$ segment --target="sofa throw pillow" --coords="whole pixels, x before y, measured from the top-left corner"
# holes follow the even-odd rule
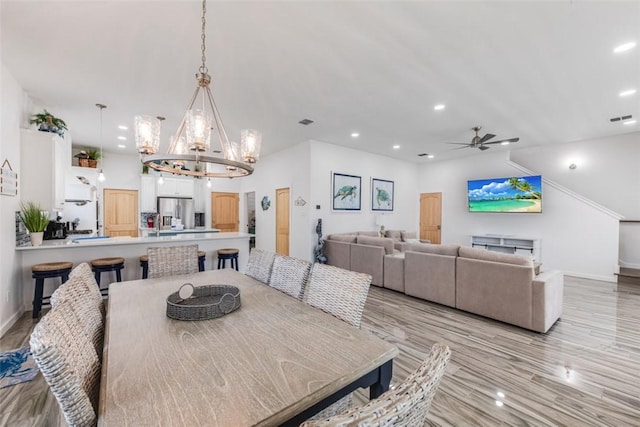
[[[404,234],[404,230],[386,230],[385,233],[385,237],[390,238],[391,238],[395,241],[401,241],[401,236],[403,232]]]
[[[513,254],[501,253],[484,249],[464,247],[460,247],[459,252],[460,257],[482,260],[488,261],[505,263],[530,267],[533,271],[533,259],[519,255]]]
[[[401,242],[411,242],[412,240],[416,240],[416,243],[420,241],[418,240],[417,236],[417,232],[414,232],[400,231],[400,238]]]

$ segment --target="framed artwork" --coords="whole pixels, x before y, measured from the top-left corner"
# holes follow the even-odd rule
[[[372,178],[372,186],[371,184],[372,194],[371,198],[372,204],[372,211],[394,211],[394,182],[380,179]]]
[[[333,173],[333,179],[332,204],[333,210],[358,211],[361,209],[361,177],[359,176],[349,175],[337,173]]]

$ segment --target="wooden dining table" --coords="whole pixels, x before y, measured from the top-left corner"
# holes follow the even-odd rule
[[[110,284],[99,402],[99,426],[262,426],[297,425],[318,411],[359,387],[369,387],[371,397],[376,397],[388,389],[394,356],[399,352],[395,346],[322,311],[231,269],[223,269],[167,278],[130,281]],[[240,289],[241,305],[237,310],[215,319],[199,321],[180,321],[166,317],[166,298],[186,282],[196,286],[219,284],[233,285]]]

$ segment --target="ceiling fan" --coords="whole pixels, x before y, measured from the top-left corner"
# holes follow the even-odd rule
[[[475,135],[472,139],[470,143],[460,143],[448,142],[448,144],[461,145],[463,146],[456,149],[467,148],[477,148],[483,151],[489,149],[487,145],[503,143],[514,143],[519,141],[519,137],[487,142],[496,136],[496,135],[488,133],[481,137],[480,137],[478,133],[482,127],[480,126],[476,126],[471,129],[475,131]]]

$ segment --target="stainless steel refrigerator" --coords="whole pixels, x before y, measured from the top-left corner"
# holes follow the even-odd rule
[[[160,226],[163,228],[171,228],[171,219],[181,220],[184,227],[184,229],[194,229],[194,203],[192,198],[180,198],[158,197],[157,202],[158,211],[161,221]]]

